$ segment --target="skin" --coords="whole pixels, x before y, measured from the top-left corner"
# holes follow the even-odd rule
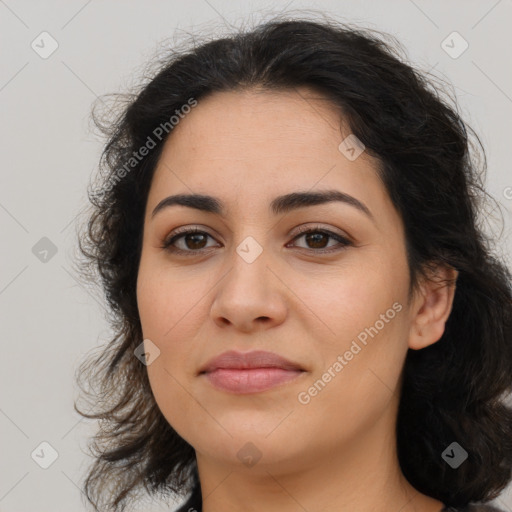
[[[196,451],[205,512],[256,511],[341,511],[440,512],[444,503],[420,493],[405,480],[398,463],[394,434],[402,369],[408,348],[421,349],[439,340],[452,307],[454,287],[441,285],[433,278],[423,282],[408,304],[409,282],[403,224],[376,172],[377,162],[365,152],[351,162],[337,147],[350,132],[331,103],[309,89],[282,91],[251,90],[216,93],[202,100],[173,130],[164,147],[148,196],[137,288],[137,298],[144,337],[158,347],[160,354],[147,368],[154,397],[165,418]],[[301,365],[306,371],[296,379],[260,393],[237,395],[217,390],[197,373],[209,359],[229,349],[244,351],[259,349],[273,351]],[[357,198],[371,210],[373,220],[351,205],[338,202],[312,206],[275,216],[268,209],[273,197],[291,192],[336,189]],[[367,343],[307,404],[298,402],[298,394],[308,390],[349,348],[363,330],[375,324],[396,302],[403,307]],[[167,207],[152,218],[151,212],[162,199],[176,193],[200,193],[219,197],[227,207],[225,217],[182,206]],[[209,235],[198,242],[184,236],[173,244],[192,255],[175,255],[162,248],[163,243],[178,227],[196,227]],[[300,235],[296,228],[320,227],[346,237],[353,243],[343,248],[335,239],[320,237],[319,243]],[[250,235],[264,251],[250,264],[235,249]],[[250,467],[237,456],[242,447],[259,460]],[[438,267],[437,278],[456,278],[455,270]],[[322,254],[321,249],[338,247],[339,251]]]

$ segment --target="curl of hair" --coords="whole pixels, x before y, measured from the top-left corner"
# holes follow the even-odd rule
[[[477,215],[487,199],[483,184],[485,161],[480,173],[465,124],[431,77],[414,69],[400,53],[401,46],[395,39],[373,31],[335,22],[332,17],[321,22],[304,19],[274,19],[247,30],[163,54],[157,73],[136,94],[116,96],[118,116],[103,125],[94,113],[94,120],[108,139],[101,157],[99,179],[88,197],[93,207],[84,232],[78,235],[80,251],[84,257],[78,269],[85,279],[100,280],[112,315],[110,320],[115,334],[99,356],[83,363],[77,372],[97,388],[83,393],[92,397],[92,413],[75,408],[82,416],[100,420],[93,447],[96,458],[84,486],[85,494],[96,510],[124,510],[138,490],[182,496],[199,485],[194,449],[175,432],[162,415],[152,395],[145,366],[134,356],[134,350],[143,340],[136,299],[136,282],[141,249],[144,212],[152,176],[168,134],[143,158],[126,171],[126,165],[156,129],[192,98],[198,101],[217,91],[231,91],[257,87],[269,90],[313,88],[339,108],[345,122],[379,163],[378,173],[404,223],[412,292],[421,277],[431,277],[437,263],[451,266],[459,272],[452,311],[441,340],[422,350],[409,350],[404,365],[396,434],[400,467],[414,488],[453,507],[496,498],[512,477],[512,412],[504,400],[512,388],[512,296],[510,271],[492,252],[491,238],[485,235]],[[470,456],[456,471],[449,467],[440,455],[455,440]]]

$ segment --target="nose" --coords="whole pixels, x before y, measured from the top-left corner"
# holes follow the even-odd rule
[[[234,330],[246,333],[262,330],[277,326],[283,322],[287,314],[286,287],[278,276],[277,268],[270,267],[264,251],[256,259],[250,263],[242,258],[238,253],[234,254],[231,266],[215,288],[215,295],[211,310],[211,317],[218,326],[223,328],[230,327]]]

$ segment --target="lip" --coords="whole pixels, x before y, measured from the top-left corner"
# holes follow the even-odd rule
[[[253,351],[244,353],[235,351],[227,351],[209,361],[199,370],[199,376],[205,378],[215,387],[221,390],[239,394],[261,392],[294,379],[303,374],[305,370],[298,364],[274,353],[265,351]]]

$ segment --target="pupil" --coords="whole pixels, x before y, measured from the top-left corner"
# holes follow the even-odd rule
[[[314,238],[316,238],[316,243],[314,239],[313,242],[314,244],[319,242],[318,237],[322,238],[322,236],[325,240],[326,236],[327,235],[320,233],[319,233],[311,234],[311,233],[306,235],[308,243],[312,240],[309,239]],[[326,244],[321,244],[320,247],[324,247],[325,245]],[[316,244],[315,247],[317,247]]]
[[[204,235],[200,234],[189,234],[187,238],[187,242],[188,241],[191,239],[193,240],[192,244],[194,244],[199,240],[197,239],[203,238],[203,239],[205,238]],[[197,247],[194,245],[195,246],[191,248],[200,248],[202,247]],[[190,244],[187,243],[187,245],[191,249]]]

